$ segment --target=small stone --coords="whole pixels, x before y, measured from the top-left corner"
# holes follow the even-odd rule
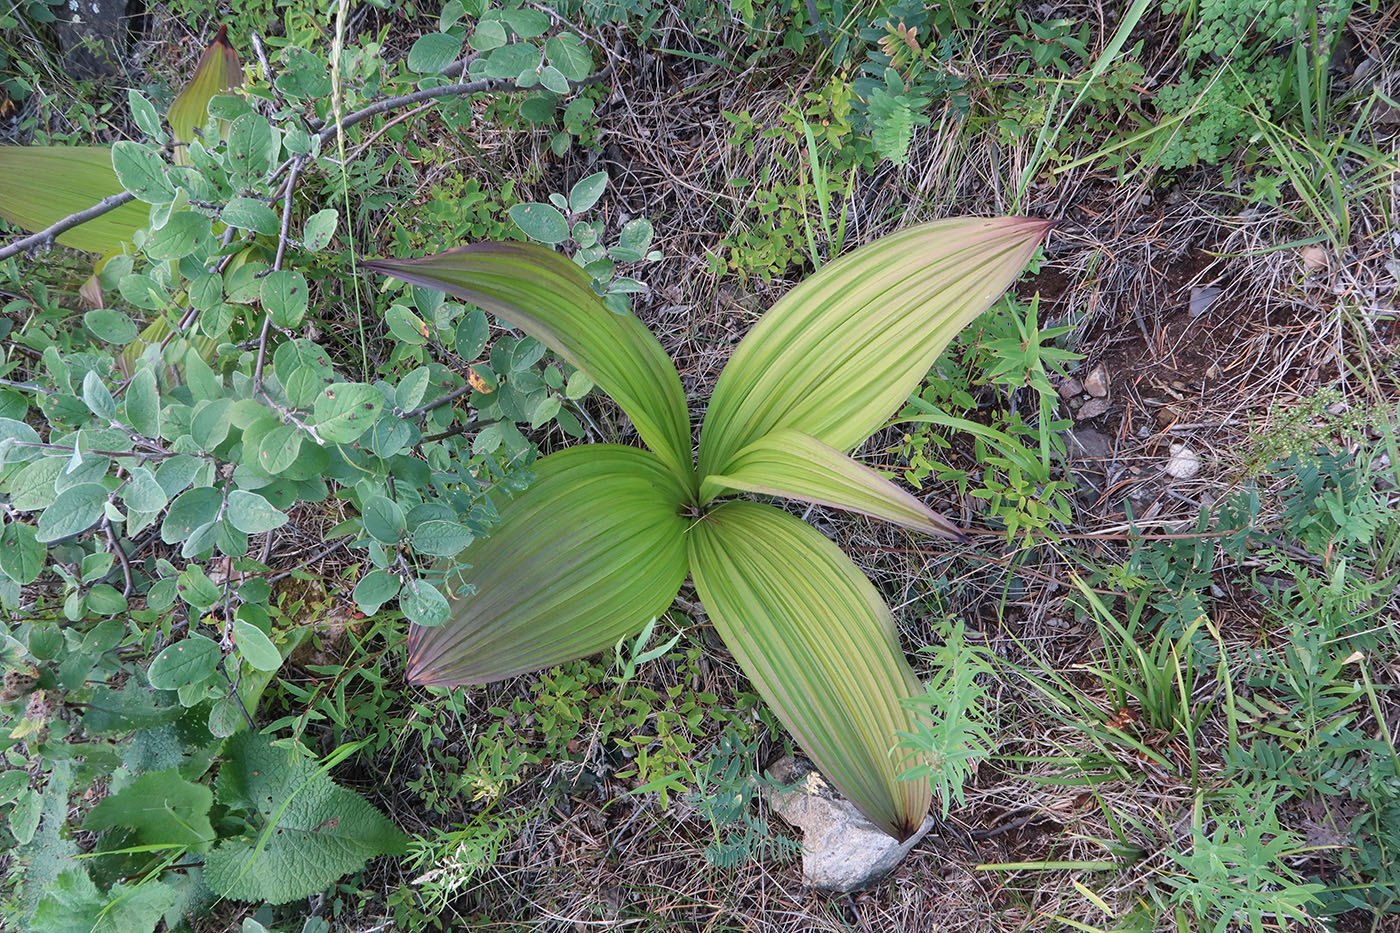
[[[1174,478],[1182,480],[1190,479],[1199,473],[1202,465],[1199,456],[1185,444],[1176,443],[1171,445],[1168,461],[1164,469],[1166,473]]]
[[[1067,399],[1082,394],[1084,390],[1083,383],[1073,377],[1068,377],[1061,382],[1057,392],[1061,398]]]
[[[1327,252],[1314,244],[1303,248],[1300,253],[1304,274],[1310,274],[1326,269],[1328,265]]]
[[[1215,287],[1193,287],[1190,292],[1188,312],[1190,318],[1194,319],[1206,313],[1218,300],[1223,293],[1222,289]]]
[[[1109,393],[1109,379],[1107,369],[1101,362],[1092,370],[1084,380],[1083,385],[1084,391],[1096,398],[1105,398]]]
[[[1088,400],[1078,411],[1075,415],[1076,420],[1083,421],[1098,417],[1108,412],[1111,406],[1111,399],[1095,397]]]
[[[902,843],[873,824],[807,764],[790,758],[782,758],[769,769],[768,775],[789,788],[770,792],[770,806],[787,822],[803,831],[803,880],[805,884],[830,893],[847,893],[871,886],[887,875],[933,826],[933,816],[926,816],[918,830]]]

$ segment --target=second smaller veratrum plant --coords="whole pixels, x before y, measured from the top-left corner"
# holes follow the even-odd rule
[[[861,512],[930,534],[959,538],[955,525],[848,455],[886,422],[918,385],[950,339],[989,306],[1020,273],[1052,224],[1043,220],[958,218],[908,228],[832,262],[783,297],[741,342],[717,384],[702,426],[697,464],[684,392],[674,367],[655,337],[634,317],[605,308],[585,272],[561,255],[534,244],[481,243],[418,259],[368,262],[367,268],[476,303],[548,346],[614,398],[650,449],[596,443],[562,450],[535,463],[536,482],[502,507],[499,529],[469,546],[445,574],[453,609],[439,626],[414,625],[409,638],[408,680],[438,686],[487,683],[607,650],[667,609],[689,573],[711,620],[754,686],[827,777],[875,824],[902,840],[919,828],[931,803],[930,782],[900,778],[921,773],[922,752],[899,741],[919,732],[921,686],[901,651],[889,609],[859,569],[829,540],[784,510],[734,494],[786,497]]]

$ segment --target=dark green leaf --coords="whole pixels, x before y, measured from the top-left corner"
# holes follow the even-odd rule
[[[485,314],[480,310],[473,310],[464,316],[457,326],[455,336],[455,348],[458,355],[468,362],[474,361],[481,356],[489,336],[489,325]]]
[[[176,768],[140,775],[118,792],[103,799],[89,810],[82,827],[90,832],[116,828],[131,829],[141,843],[149,845],[172,845],[185,846],[196,852],[205,851],[216,837],[208,815],[214,796],[208,787],[185,780]]]
[[[408,838],[360,796],[333,783],[323,770],[296,750],[273,746],[269,737],[244,731],[231,737],[225,745],[217,786],[218,801],[230,808],[255,810],[260,833],[224,839],[206,858],[204,879],[219,896],[278,904],[316,894],[347,873],[359,869],[372,856],[404,853]]]
[[[412,535],[412,546],[415,551],[427,555],[441,557],[454,557],[471,543],[474,537],[470,530],[457,522],[440,520],[432,520],[423,523],[414,529]]]
[[[393,501],[383,496],[375,496],[365,503],[362,518],[366,531],[375,539],[387,544],[394,544],[398,542],[405,528],[405,517],[401,508]]]

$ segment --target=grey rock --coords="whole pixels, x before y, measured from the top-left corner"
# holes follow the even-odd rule
[[[779,759],[768,771],[769,777],[788,786],[786,790],[770,790],[770,807],[787,822],[803,831],[803,882],[825,892],[847,893],[871,886],[891,872],[933,826],[933,816],[926,817],[918,830],[902,844],[873,824],[806,763],[790,758]]]
[[[1068,377],[1061,382],[1058,388],[1058,393],[1061,398],[1067,399],[1082,394],[1084,390],[1083,383],[1076,378],[1072,377]]]
[[[64,65],[69,74],[80,79],[107,77],[122,73],[121,61],[128,47],[127,0],[68,0],[64,5],[54,8],[55,20],[54,27],[64,54]]]
[[[1098,417],[1108,412],[1111,406],[1111,399],[1094,397],[1087,401],[1075,414],[1076,420],[1083,421]]]

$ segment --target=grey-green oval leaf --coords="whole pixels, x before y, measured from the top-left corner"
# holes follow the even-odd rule
[[[404,614],[411,622],[424,627],[436,627],[446,622],[450,614],[449,604],[436,587],[427,581],[415,578],[407,581],[400,596],[400,606]]]
[[[231,624],[235,648],[247,663],[256,670],[270,672],[278,670],[283,662],[280,652],[264,632],[256,626],[236,617]]]
[[[433,33],[421,37],[415,41],[409,52],[407,61],[409,69],[420,74],[437,74],[453,62],[462,48],[462,39],[445,33]]]
[[[84,316],[84,324],[98,339],[115,346],[123,346],[133,341],[139,335],[139,329],[130,317],[120,311],[111,309],[99,308],[87,312]]]
[[[530,202],[510,207],[509,216],[527,236],[536,241],[553,245],[564,241],[569,235],[568,223],[562,214],[555,208],[550,205],[538,202]]]
[[[356,440],[376,421],[384,401],[382,393],[374,387],[359,383],[336,383],[325,388],[317,397],[313,410],[313,417],[318,434],[322,440],[331,443],[346,443]]]
[[[305,277],[299,272],[288,270],[277,270],[270,273],[263,279],[261,294],[263,306],[272,317],[273,323],[284,328],[294,328],[300,323],[308,307],[308,286]]]
[[[174,198],[175,192],[167,177],[165,164],[155,148],[130,141],[119,141],[113,144],[111,152],[113,169],[123,187],[142,201],[153,204],[167,203]]]
[[[241,197],[237,197],[229,200],[221,213],[221,219],[228,225],[270,236],[277,235],[280,231],[280,222],[275,211],[260,199]]]
[[[125,396],[125,405],[127,417],[131,427],[146,437],[157,439],[160,435],[160,402],[156,376],[150,369],[142,369],[133,376]]]
[[[42,542],[52,542],[85,531],[101,519],[108,496],[107,488],[97,483],[82,483],[64,490],[41,514],[38,521],[37,539]]]
[[[424,555],[443,557],[452,557],[458,554],[472,542],[474,537],[470,530],[457,522],[441,520],[432,520],[420,524],[412,533],[412,549]]]
[[[261,495],[243,490],[235,490],[228,495],[228,517],[233,526],[244,533],[251,534],[263,533],[280,527],[288,521],[288,516],[270,503]]]
[[[401,582],[398,577],[381,570],[373,570],[364,576],[355,587],[352,595],[355,602],[365,614],[371,615],[378,611],[382,605],[395,597],[400,592]]]
[[[173,690],[199,683],[207,679],[214,673],[221,658],[221,653],[217,643],[200,635],[191,635],[183,640],[167,647],[152,661],[148,671],[148,678],[152,686],[158,689]]]
[[[308,218],[303,229],[303,245],[307,250],[316,251],[325,249],[329,244],[335,233],[338,222],[338,210],[329,208],[320,211]]]
[[[579,180],[571,189],[568,196],[569,208],[572,212],[577,213],[585,211],[593,207],[605,192],[608,180],[607,171],[598,171]]]

